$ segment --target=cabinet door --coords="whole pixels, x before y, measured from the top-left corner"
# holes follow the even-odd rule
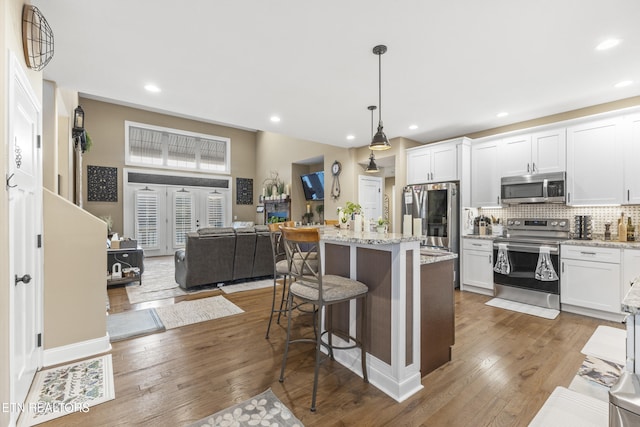
[[[501,176],[518,176],[533,173],[531,157],[531,136],[528,134],[506,138],[503,140],[500,155]]]
[[[457,161],[457,148],[455,144],[448,144],[432,148],[431,161],[431,181],[435,182],[452,181],[458,180]]]
[[[620,313],[621,306],[620,275],[620,265],[618,264],[585,261],[569,259],[562,259],[561,278],[561,303],[613,313]]]
[[[463,258],[462,262],[463,266],[463,277],[462,275],[463,284],[493,290],[493,258],[491,251],[470,250],[468,249],[463,251]]]
[[[407,184],[419,184],[428,182],[431,172],[431,150],[427,149],[422,149],[409,152],[407,155]]]
[[[625,204],[640,204],[640,168],[638,164],[640,161],[640,114],[636,114],[625,119],[625,148],[624,157],[625,161],[624,174],[624,191],[623,198]]]
[[[640,250],[636,249],[623,249],[623,269],[622,292],[622,297],[624,297],[628,291],[633,280],[640,277]]]
[[[500,140],[494,140],[472,145],[471,150],[471,203],[472,207],[488,207],[500,205],[500,177],[499,158]]]
[[[621,119],[614,118],[574,126],[567,128],[567,205],[592,204],[621,204],[623,199],[623,160],[625,156],[621,142]]]
[[[566,169],[566,128],[561,128],[542,132],[534,133],[531,138],[532,144],[532,173],[541,173],[564,172]]]

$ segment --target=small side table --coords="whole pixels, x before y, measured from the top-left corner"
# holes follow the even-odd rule
[[[116,249],[107,249],[107,274],[110,274],[115,263],[120,263],[123,268],[136,267],[139,269],[139,273],[129,277],[124,277],[116,279],[107,279],[107,286],[137,282],[142,286],[142,275],[144,271],[144,253],[141,247],[136,248]]]

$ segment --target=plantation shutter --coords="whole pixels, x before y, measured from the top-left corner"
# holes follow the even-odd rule
[[[159,233],[159,225],[158,221],[159,209],[159,196],[157,192],[149,189],[136,190],[135,197],[135,236],[139,245],[150,249],[158,247]]]
[[[186,234],[192,230],[193,218],[193,211],[194,199],[192,194],[184,190],[175,193],[174,202],[174,234],[173,238],[174,242],[174,247],[181,247],[185,245],[186,241]]]
[[[216,193],[211,193],[207,196],[206,203],[206,226],[211,227],[223,227],[225,222],[224,219],[224,202],[223,198],[220,194]]]

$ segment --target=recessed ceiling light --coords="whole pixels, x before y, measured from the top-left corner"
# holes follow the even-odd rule
[[[280,117],[276,116],[271,116],[270,121],[276,123],[277,123],[281,121]]]
[[[510,114],[507,112],[499,112],[496,116],[496,117],[501,118],[508,116]]]
[[[411,130],[415,130],[419,127],[417,125],[413,124],[409,126],[409,129]]]
[[[161,91],[161,89],[157,86],[154,84],[148,84],[144,86],[145,89],[150,92],[157,93]]]
[[[353,135],[347,135],[347,140],[354,140],[355,138],[355,136]]]
[[[628,86],[634,83],[633,82],[632,80],[626,80],[624,81],[619,82],[613,86],[616,88],[620,88]]]
[[[621,41],[620,39],[612,39],[614,38],[605,40],[596,46],[596,50],[606,50],[614,47],[618,45]]]

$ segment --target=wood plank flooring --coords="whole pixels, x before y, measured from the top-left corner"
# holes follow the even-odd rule
[[[264,338],[271,302],[271,288],[224,295],[231,301],[243,309],[246,313],[166,331],[162,333],[114,343],[112,352],[114,368],[116,400],[90,408],[90,412],[73,414],[42,424],[46,426],[181,426],[195,421],[270,388],[306,426],[527,426],[556,386],[568,386],[584,359],[580,351],[597,326],[602,324],[622,328],[622,325],[563,312],[556,320],[548,320],[484,305],[489,297],[455,291],[456,339],[452,361],[423,378],[424,389],[402,403],[398,403],[335,362],[328,361],[321,366],[316,414],[309,411],[313,376],[313,347],[300,343],[291,348],[284,384],[278,381],[287,319],[273,327],[268,340]],[[130,306],[123,286],[108,290],[112,313],[173,303],[173,299]],[[188,298],[200,298],[223,293],[216,290]],[[308,319],[296,319],[303,329],[310,330]]]

